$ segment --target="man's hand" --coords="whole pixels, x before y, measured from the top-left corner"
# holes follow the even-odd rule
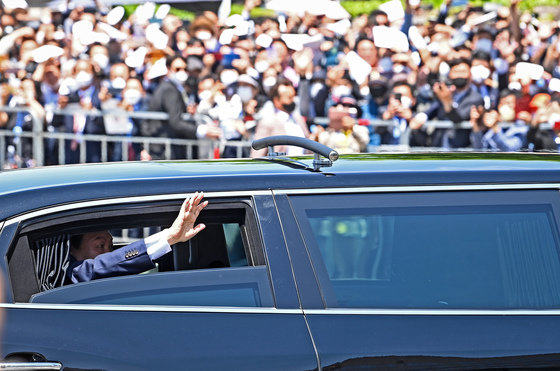
[[[203,192],[196,192],[192,197],[185,199],[181,207],[179,214],[168,231],[168,242],[170,246],[176,243],[188,241],[205,228],[205,224],[199,224],[195,226],[194,225],[199,214],[202,209],[207,206],[208,201],[201,202],[204,196]]]

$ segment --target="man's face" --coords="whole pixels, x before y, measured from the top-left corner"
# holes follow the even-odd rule
[[[405,85],[398,85],[393,88],[392,94],[391,97],[399,100],[399,104],[404,108],[410,108],[415,104],[415,100],[409,87]]]
[[[374,44],[371,40],[361,40],[357,46],[357,54],[363,59],[371,66],[376,66],[378,57],[376,48]]]
[[[284,106],[289,105],[294,102],[294,99],[296,94],[295,90],[292,86],[286,85],[281,85],[278,89],[278,97],[274,99],[275,106],[279,109],[284,110]]]
[[[187,65],[182,59],[178,58],[174,60],[173,61],[170,66],[170,72],[175,73],[176,73],[182,70],[186,72],[187,70]]]
[[[110,233],[106,231],[101,231],[99,232],[89,232],[84,234],[79,248],[75,250],[73,256],[78,260],[92,259],[99,255],[113,250],[113,239]]]

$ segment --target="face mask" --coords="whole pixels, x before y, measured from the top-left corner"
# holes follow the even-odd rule
[[[210,100],[212,96],[212,92],[209,90],[204,90],[200,92],[198,94],[201,101],[206,101]]]
[[[75,80],[78,88],[83,88],[88,86],[92,84],[93,78],[93,74],[89,73],[85,71],[80,71],[76,76]]]
[[[508,89],[510,90],[519,91],[523,88],[522,87],[521,83],[517,81],[513,81],[508,84]]]
[[[503,121],[512,122],[515,118],[515,111],[511,106],[507,105],[500,105],[502,106],[498,107],[498,111]]]
[[[253,93],[252,88],[251,88],[247,86],[239,86],[237,90],[237,94],[238,94],[242,101],[242,102],[246,103],[247,102],[253,98]]]
[[[276,86],[277,80],[275,77],[271,76],[269,77],[268,77],[263,80],[263,88],[268,95],[275,84]]]
[[[125,102],[131,105],[136,105],[142,98],[142,92],[136,89],[128,89],[123,92],[123,98]]]
[[[105,69],[108,66],[109,62],[109,57],[103,54],[96,54],[92,57],[92,61],[98,65],[101,69]]]
[[[172,80],[180,85],[184,84],[187,80],[188,78],[188,74],[183,70],[181,70],[177,72],[171,74],[171,78]]]
[[[267,61],[263,60],[262,60],[255,63],[255,69],[260,73],[262,73],[269,68],[269,64]]]
[[[399,74],[405,72],[406,68],[404,65],[400,64],[396,64],[394,65],[393,66],[393,71],[395,74]]]
[[[441,62],[439,66],[439,72],[440,76],[447,76],[450,70],[450,69],[449,65],[445,62]]]
[[[485,80],[490,76],[490,70],[484,66],[480,65],[476,65],[478,66],[473,66],[471,69],[471,74],[472,80],[476,83],[481,83]]]
[[[412,99],[406,96],[401,96],[401,99],[400,99],[402,106],[406,109],[410,108],[412,105]]]
[[[466,87],[469,81],[465,78],[456,78],[450,80],[451,84],[455,85],[457,89],[461,90],[462,89]]]
[[[340,85],[335,87],[334,87],[332,91],[332,95],[336,97],[348,96],[351,95],[352,90],[351,89],[351,88],[345,85]]]
[[[285,111],[289,113],[292,113],[295,109],[295,102],[294,102],[287,104],[283,104],[282,106]]]
[[[111,86],[115,89],[124,89],[126,85],[126,83],[125,79],[121,77],[114,78],[116,79],[111,80]]]
[[[198,31],[195,35],[196,38],[203,41],[208,40],[212,37],[212,36],[211,32],[207,31]]]
[[[234,70],[224,70],[220,75],[220,79],[224,85],[228,86],[229,85],[237,81],[239,74]]]

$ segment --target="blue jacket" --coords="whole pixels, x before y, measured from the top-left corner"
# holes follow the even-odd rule
[[[97,279],[133,274],[137,274],[153,268],[155,265],[147,253],[147,248],[143,239],[108,253],[101,254],[93,259],[77,260],[71,256],[69,266],[66,272],[66,284],[73,283],[84,282]]]

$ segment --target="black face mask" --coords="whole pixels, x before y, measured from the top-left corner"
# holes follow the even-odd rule
[[[451,84],[456,86],[456,88],[460,89],[460,90],[466,87],[469,81],[468,79],[464,78],[456,78],[450,80]]]
[[[283,104],[282,106],[285,111],[289,113],[292,113],[295,109],[295,102],[294,102],[287,104]]]

